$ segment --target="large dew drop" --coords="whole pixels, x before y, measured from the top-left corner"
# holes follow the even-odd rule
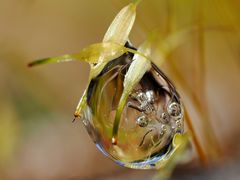
[[[100,74],[94,79],[91,82],[87,92],[87,108],[82,112],[83,122],[93,140],[101,151],[120,165],[132,168],[141,169],[147,169],[154,168],[158,161],[173,151],[172,144],[172,139],[176,133],[183,133],[183,109],[177,92],[172,84],[164,74],[153,64],[149,72],[147,72],[136,86],[130,95],[121,117],[116,144],[112,144],[112,131],[116,112],[123,89],[123,85],[124,77],[132,61],[133,54],[128,53],[108,63]]]

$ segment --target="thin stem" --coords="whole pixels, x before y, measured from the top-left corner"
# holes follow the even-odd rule
[[[113,127],[112,136],[112,143],[113,145],[117,145],[117,138],[119,126],[120,121],[122,113],[126,103],[128,96],[126,96],[130,93],[125,93],[121,98],[119,102],[121,102],[118,106],[116,114],[114,123]]]
[[[207,163],[207,157],[202,147],[202,146],[197,137],[197,134],[192,124],[192,120],[191,120],[189,115],[186,109],[185,115],[185,119],[188,127],[191,132],[192,138],[193,138],[193,142],[196,148],[198,156],[199,156],[201,161],[205,166]],[[168,15],[167,28],[169,35],[173,29],[173,24],[177,25],[176,24],[176,20],[175,18],[176,16],[171,13],[173,13],[172,9],[172,5],[171,0],[169,0],[167,4],[168,8]],[[189,90],[190,94],[192,95],[192,99],[195,99],[194,95],[191,90]],[[171,64],[175,64],[171,61],[170,62]],[[179,73],[180,76],[176,76],[178,77],[181,77],[181,74]],[[198,104],[198,101],[194,101],[197,103],[195,104]],[[184,81],[184,78],[180,79]],[[200,105],[196,105],[198,106],[196,107],[200,107]],[[174,71],[175,73],[178,71]],[[171,66],[174,67],[176,66]],[[188,86],[183,86],[186,87]],[[176,67],[175,69],[177,69]],[[185,84],[187,84],[186,82]],[[188,88],[190,89],[190,87]]]
[[[197,90],[198,88],[199,90],[199,96],[201,100],[201,104],[200,107],[202,112],[204,111],[206,115],[202,122],[203,130],[204,133],[206,137],[205,138],[208,143],[208,149],[213,150],[215,154],[216,152],[218,155],[219,151],[219,146],[217,142],[217,139],[212,127],[210,120],[208,108],[208,104],[206,96],[205,88],[204,87],[206,86],[205,81],[205,76],[206,72],[205,69],[206,65],[205,50],[205,40],[204,19],[204,12],[203,1],[199,0],[199,4],[198,17],[199,20],[197,24],[198,34],[198,45],[197,43],[198,49],[198,57],[196,58],[197,62],[196,65],[198,66],[195,68],[199,69],[198,76]]]
[[[198,140],[197,135],[192,124],[192,120],[191,120],[189,115],[187,111],[185,111],[185,120],[191,133],[191,137],[192,137],[194,145],[195,145],[197,153],[199,156],[202,163],[206,166],[208,164],[208,160],[206,155],[199,141]]]

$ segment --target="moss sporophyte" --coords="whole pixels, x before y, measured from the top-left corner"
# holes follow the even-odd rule
[[[84,61],[90,64],[91,68],[87,87],[76,109],[74,117],[81,119],[91,137],[96,144],[100,151],[120,165],[127,167],[138,169],[149,169],[154,168],[158,169],[173,161],[185,148],[188,143],[188,137],[184,132],[184,113],[183,106],[178,93],[173,85],[167,77],[151,60],[151,44],[153,37],[151,36],[141,45],[137,49],[129,42],[129,36],[135,20],[136,14],[136,7],[140,1],[135,1],[122,9],[117,15],[106,32],[102,42],[88,46],[76,54],[66,55],[38,60],[28,64],[31,66],[56,62],[61,62],[77,60]]]

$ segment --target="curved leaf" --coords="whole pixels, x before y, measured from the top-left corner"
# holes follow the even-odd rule
[[[135,86],[141,79],[146,72],[151,68],[151,61],[145,57],[149,57],[151,52],[151,48],[150,47],[151,41],[148,40],[140,46],[138,50],[141,53],[145,55],[146,56],[142,56],[139,54],[135,54],[133,58],[134,60],[130,66],[128,71],[126,75],[125,74],[124,85],[124,89],[121,97],[119,103],[117,110],[113,127],[112,140],[113,144],[116,144],[117,137],[119,125],[121,117],[122,112],[124,108],[129,95]]]
[[[103,42],[114,42],[123,45],[127,42],[128,38],[129,35],[134,23],[136,15],[136,3],[132,3],[127,6],[124,7],[117,15],[111,24],[106,33],[104,37]]]
[[[90,63],[90,64],[106,62],[116,58],[122,55],[126,50],[124,47],[116,43],[108,42],[105,42],[101,43],[93,44],[85,48],[78,53],[74,54],[66,55],[50,58],[46,58],[35,61],[28,64],[28,66],[33,67],[31,66],[46,64],[51,63],[66,62],[76,60],[84,61]]]

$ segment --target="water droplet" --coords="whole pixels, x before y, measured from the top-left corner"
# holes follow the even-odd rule
[[[146,104],[147,102],[147,97],[145,93],[141,92],[140,91],[137,95],[137,97],[138,101],[142,104]]]
[[[97,146],[101,151],[119,164],[128,167],[140,169],[145,169],[152,168],[151,164],[155,164],[172,151],[171,147],[172,139],[176,132],[172,127],[176,121],[174,117],[179,115],[182,111],[178,109],[181,105],[172,103],[176,101],[180,103],[180,99],[174,87],[165,75],[153,64],[151,70],[145,73],[145,74],[129,96],[120,119],[119,128],[117,137],[112,137],[112,132],[117,108],[124,87],[123,85],[124,77],[132,61],[131,60],[133,56],[130,52],[108,63],[101,73],[95,78],[91,80],[90,85],[87,91],[87,106],[83,113],[84,122],[87,129]],[[179,127],[182,131],[183,126]],[[182,124],[183,119],[180,119]]]
[[[148,114],[149,114],[153,112],[154,110],[154,106],[152,104],[154,100],[154,96],[152,91],[147,91],[146,93],[139,90],[138,91],[132,94],[131,97],[132,97],[138,101],[139,105],[134,107],[137,109],[141,109],[139,110],[145,113]]]
[[[150,103],[154,103],[154,92],[152,91],[147,91],[146,93],[147,101]]]
[[[169,123],[170,119],[170,116],[165,112],[162,113],[160,118],[162,123],[166,124]]]
[[[182,121],[178,120],[176,122],[177,128],[181,128],[182,123],[180,122]]]
[[[138,116],[136,123],[141,127],[146,127],[148,125],[149,121],[149,119],[145,116],[140,116],[139,118]]]
[[[167,111],[168,109],[168,113],[170,116],[177,117],[181,116],[181,111],[182,113],[181,108],[180,104],[179,104],[175,102],[174,102],[169,105]]]

